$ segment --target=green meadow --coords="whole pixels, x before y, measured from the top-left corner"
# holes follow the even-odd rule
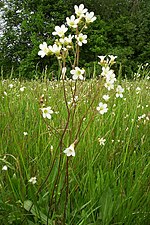
[[[103,79],[94,79],[82,81],[76,80],[51,81],[46,79],[28,81],[19,79],[1,79],[0,84],[0,186],[0,225],[7,225],[11,224],[16,225],[94,225],[150,225],[150,128],[149,124],[150,116],[150,87],[149,76],[130,81],[117,79],[116,83],[124,88],[123,97],[116,97],[115,89],[106,92]],[[105,101],[102,96],[109,94],[107,105],[108,109],[106,113],[102,114],[97,110],[98,104]],[[75,156],[67,156],[63,151],[73,144]],[[42,108],[51,107],[51,118],[44,118]]]

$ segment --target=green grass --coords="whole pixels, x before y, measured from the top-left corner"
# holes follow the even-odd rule
[[[65,84],[67,101],[65,102],[63,81],[27,81],[11,80],[9,79],[0,81],[0,91],[1,95],[0,100],[0,176],[0,217],[1,225],[13,224],[15,225],[19,224],[30,225],[37,224],[41,225],[45,224],[60,225],[58,224],[76,225],[149,225],[150,221],[150,181],[149,177],[150,165],[150,144],[149,129],[150,109],[149,105],[150,93],[150,88],[149,81],[146,79],[135,81],[120,81],[125,90],[123,99],[115,97],[115,91],[111,91],[108,103],[108,112],[101,116],[96,109],[100,101],[105,102],[102,98],[103,94],[108,94],[104,88],[101,81],[93,80],[83,82],[77,81],[75,95],[79,97],[75,105],[69,105],[69,120],[66,103],[70,101],[72,96],[71,89],[75,84],[68,81]],[[44,93],[44,102],[45,106],[51,106],[54,112],[51,120],[42,118],[40,98]],[[76,157],[68,157],[62,152],[77,139],[77,143],[75,149]],[[34,185],[28,182],[30,178],[35,176],[38,182]],[[100,145],[97,138],[106,138],[105,145]],[[7,171],[1,169],[6,165],[9,167]],[[23,92],[19,91],[22,86],[26,87]],[[23,132],[27,132],[28,136],[24,136]],[[141,88],[138,94],[136,88]],[[12,89],[8,86],[13,83]]]

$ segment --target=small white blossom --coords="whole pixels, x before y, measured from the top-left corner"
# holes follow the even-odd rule
[[[28,182],[34,184],[37,182],[37,178],[35,177],[31,177]]]
[[[25,89],[25,87],[21,87],[20,90],[22,93]]]
[[[3,171],[7,171],[8,169],[8,168],[5,164],[2,168]]]
[[[87,40],[87,35],[83,35],[81,32],[78,36],[76,34],[75,37],[77,40],[78,45],[81,46],[83,45],[81,44],[86,44],[87,42],[86,38]]]
[[[105,75],[106,81],[107,82],[114,83],[116,80],[115,75],[113,70],[109,70],[107,74]]]
[[[48,108],[41,108],[43,114],[43,118],[46,118],[51,119],[51,114],[53,114],[53,109],[52,111],[51,107],[46,107]]]
[[[97,64],[102,64],[106,62],[105,59],[106,56],[98,56],[99,59],[100,57],[100,62]],[[104,66],[104,68],[105,68],[105,67]],[[109,68],[109,67],[108,66],[108,68]]]
[[[117,57],[118,56],[108,55],[110,59],[109,64],[111,64],[111,65],[115,63],[115,60]]]
[[[70,48],[72,43],[72,39],[74,38],[74,35],[70,35],[67,37],[63,37],[59,39],[59,41],[61,44],[66,46]]]
[[[136,89],[136,94],[140,94],[139,93],[141,90],[140,86],[139,88],[138,86]]]
[[[116,89],[116,97],[119,98],[117,97],[123,98],[123,94],[122,93],[124,92],[124,88],[121,87],[121,85],[118,85]]]
[[[72,79],[74,80],[81,79],[79,80],[84,80],[83,73],[84,75],[85,71],[84,69],[80,69],[79,67],[74,67],[76,68],[72,70],[69,72],[73,75]]]
[[[95,15],[94,17],[94,12],[89,12],[91,13],[87,12],[85,16],[86,23],[91,23],[95,21],[96,19]]]
[[[48,47],[46,42],[43,42],[43,44],[40,44],[39,47],[41,49],[38,53],[39,57],[40,55],[42,59],[46,54],[47,56],[50,52],[50,49]]]
[[[55,35],[58,35],[59,37],[63,37],[67,30],[68,30],[67,26],[66,28],[64,24],[62,25],[60,26],[62,27],[56,26],[55,27],[55,31],[51,34]]]
[[[109,91],[112,89],[114,89],[114,83],[110,82],[112,81],[107,81],[104,85],[106,89],[107,87],[108,92]]]
[[[146,116],[146,114],[142,114],[144,115],[138,116],[138,120],[144,119]]]
[[[102,136],[102,138],[98,138],[99,144],[104,146],[106,141],[106,138],[105,140]]]
[[[79,21],[79,19],[76,19],[74,15],[73,15],[69,18],[68,16],[66,19],[68,26],[73,28],[77,28]]]
[[[27,132],[23,132],[24,136],[27,136],[29,134]]]
[[[9,87],[12,88],[13,88],[14,85],[13,84],[9,84]]]
[[[58,56],[59,54],[60,56],[61,46],[62,45],[57,46],[59,45],[55,44],[53,46],[49,46],[50,51]]]
[[[108,111],[107,104],[106,103],[104,104],[101,102],[100,102],[97,108],[96,108],[99,113],[103,115],[105,113]]]
[[[81,3],[78,7],[77,5],[74,6],[75,12],[76,15],[81,18],[85,16],[83,15],[88,11],[85,7],[84,9],[84,5],[82,4]]]
[[[110,97],[109,95],[103,95],[103,99],[106,101],[108,101]]]
[[[110,67],[109,66],[103,67],[105,66],[102,67],[102,71],[101,75],[105,77],[106,77],[107,74],[110,73]],[[105,59],[101,58],[101,62],[103,62],[103,60]],[[101,57],[102,57],[102,56],[101,55]]]
[[[7,96],[7,92],[4,91],[4,95]]]
[[[74,144],[73,142],[70,146],[63,151],[67,156],[75,156]]]

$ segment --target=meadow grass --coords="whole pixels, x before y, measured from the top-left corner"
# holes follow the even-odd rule
[[[99,114],[96,109],[104,94],[106,94],[101,80],[92,79],[88,81],[65,81],[65,101],[64,96],[64,86],[63,81],[36,80],[28,81],[16,79],[0,80],[1,103],[0,108],[0,210],[0,217],[1,225],[14,224],[25,224],[23,225],[43,224],[60,225],[58,224],[75,225],[150,225],[150,196],[149,192],[150,182],[149,176],[150,168],[150,151],[149,146],[150,142],[149,131],[150,108],[149,106],[150,92],[149,80],[145,79],[134,81],[122,80],[121,84],[125,91],[122,98],[115,98],[115,91],[112,91],[108,103],[108,112],[103,115]],[[51,120],[43,119],[41,108],[50,106],[54,112]],[[76,140],[75,151],[75,157],[67,157],[63,151],[74,142]],[[36,183],[28,182],[32,177],[36,177]],[[74,92],[77,97],[73,96],[72,92],[76,87],[76,92]],[[100,140],[105,141],[100,144]],[[68,118],[68,109],[69,111],[69,121]]]

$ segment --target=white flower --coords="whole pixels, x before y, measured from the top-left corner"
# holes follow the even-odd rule
[[[106,138],[105,140],[102,136],[102,138],[98,138],[99,144],[104,146],[105,144]]]
[[[41,108],[43,114],[43,118],[46,118],[51,119],[51,114],[53,114],[53,110],[51,110],[51,107],[46,107],[48,108]]]
[[[114,89],[114,83],[110,82],[112,81],[107,81],[104,85],[107,89],[109,91],[112,89]]]
[[[9,87],[12,88],[13,88],[14,85],[13,84],[9,84]]]
[[[106,77],[106,76],[109,72],[110,71],[110,67],[108,66],[104,67],[102,67],[102,71],[101,75],[105,77]],[[105,62],[103,61],[102,60],[104,60],[102,57],[101,59],[101,62]]]
[[[108,101],[110,97],[109,95],[103,95],[103,99],[106,101]]]
[[[102,71],[101,75],[105,77],[106,78],[106,82],[113,83],[116,81],[115,75],[113,70],[111,70],[109,66],[105,66],[107,67],[102,67]]]
[[[31,184],[35,184],[37,182],[37,178],[35,177],[31,177],[28,182],[33,183]]]
[[[7,92],[4,91],[4,95],[7,96]]]
[[[81,18],[85,16],[83,15],[88,11],[86,8],[85,9],[83,4],[80,4],[79,7],[76,5],[74,6],[75,12],[76,15]]]
[[[138,116],[138,120],[140,120],[146,117],[146,114],[142,114],[144,115]]]
[[[118,56],[108,55],[110,58],[109,64],[111,64],[111,65],[115,63],[115,60],[117,57]]]
[[[100,62],[97,64],[101,64],[105,62],[105,57],[107,56],[98,56],[99,59],[100,57]],[[105,67],[104,66],[104,68],[105,68]]]
[[[68,16],[66,19],[68,26],[73,28],[77,28],[79,21],[79,19],[75,19],[75,16],[73,15],[69,18]]]
[[[47,56],[50,52],[50,49],[48,47],[46,42],[43,42],[43,44],[40,44],[39,47],[41,49],[38,53],[39,57],[40,55],[42,59],[46,54]]]
[[[53,46],[49,46],[50,51],[55,54],[58,55],[60,55],[61,45],[57,46],[59,45],[55,44]]]
[[[123,94],[122,93],[124,92],[124,88],[121,87],[121,85],[118,85],[116,89],[116,93],[117,91],[116,95],[117,99],[118,97],[123,98]]]
[[[106,113],[108,111],[107,104],[102,104],[104,103],[100,102],[97,108],[96,108],[99,113],[102,114]]]
[[[116,80],[115,75],[113,70],[109,70],[107,74],[105,75],[106,81],[107,82],[114,83]]]
[[[27,136],[29,134],[27,132],[23,132],[24,136]]]
[[[59,39],[59,42],[64,45],[68,45],[72,44],[72,40],[74,37],[74,35],[69,35],[68,37],[64,37]]]
[[[51,34],[55,35],[58,35],[59,37],[63,37],[67,30],[68,30],[67,26],[66,28],[64,24],[62,25],[60,26],[62,27],[56,26],[55,27],[55,31]]]
[[[20,90],[22,93],[24,91],[25,87],[21,87]]]
[[[80,67],[74,67],[76,68],[72,70],[69,72],[73,75],[72,79],[74,80],[81,79],[79,80],[84,80],[83,73],[84,75],[85,70],[83,69],[78,68]]]
[[[86,23],[91,23],[95,21],[96,19],[95,15],[94,17],[94,12],[89,12],[91,13],[87,12],[85,16]]]
[[[81,46],[83,45],[81,44],[86,44],[87,42],[86,38],[87,40],[87,35],[83,35],[81,32],[78,36],[76,34],[75,37],[77,40],[78,45]]]
[[[74,98],[70,98],[72,99],[68,102],[68,106],[69,105],[73,103],[76,103],[78,100],[78,96],[74,96]]]
[[[70,146],[63,151],[67,156],[75,156],[74,144],[73,142]]]
[[[140,94],[139,93],[141,90],[140,86],[139,88],[138,86],[136,89],[136,94]]]
[[[8,169],[8,168],[5,164],[2,168],[3,171],[7,171]]]

